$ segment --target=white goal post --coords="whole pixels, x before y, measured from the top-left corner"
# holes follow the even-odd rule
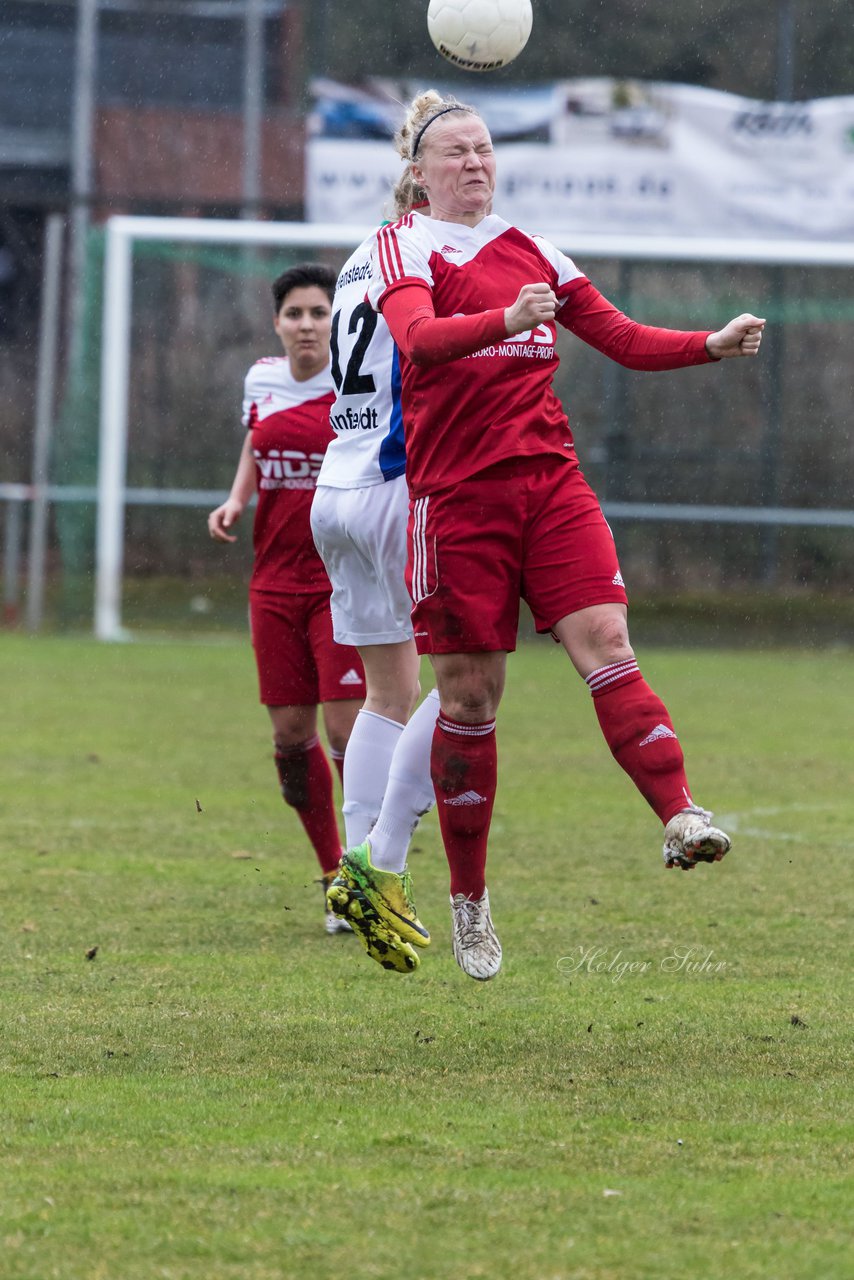
[[[126,488],[133,252],[136,241],[160,241],[353,250],[372,229],[333,224],[116,216],[106,223],[98,476],[95,608],[94,628],[97,638],[112,641],[125,638],[121,616],[121,598]],[[708,262],[777,266],[854,266],[854,242],[747,240],[610,235],[574,235],[565,229],[543,232],[546,237],[573,257],[629,261]],[[769,509],[746,510],[710,507],[707,519],[778,523],[816,523],[816,513]],[[825,511],[821,523],[854,525],[854,513]],[[661,519],[686,517],[661,505],[651,512],[636,513]],[[702,513],[692,507],[691,517],[702,520]]]

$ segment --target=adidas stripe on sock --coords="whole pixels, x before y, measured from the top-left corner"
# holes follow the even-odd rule
[[[648,685],[639,670],[636,658],[631,658],[596,669],[586,677],[602,732],[613,755],[664,824],[676,813],[685,808],[685,795],[690,794],[681,746],[665,705]]]

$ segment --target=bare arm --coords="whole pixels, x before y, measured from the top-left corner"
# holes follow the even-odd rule
[[[228,543],[236,542],[236,535],[229,534],[228,530],[236,524],[255,491],[256,468],[251,441],[251,433],[247,431],[229,496],[226,501],[209,514],[207,523],[210,535],[213,539]]]

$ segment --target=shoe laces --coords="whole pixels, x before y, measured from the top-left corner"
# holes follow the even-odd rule
[[[707,823],[712,819],[712,813],[695,804],[692,804],[680,812],[690,814],[701,818]]]
[[[455,903],[454,908],[454,918],[456,934],[460,946],[466,948],[478,945],[486,935],[485,923],[480,904],[469,898],[464,898],[459,904]]]

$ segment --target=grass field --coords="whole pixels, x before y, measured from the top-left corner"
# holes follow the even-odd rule
[[[585,690],[551,644],[531,644],[514,656],[499,729],[501,779],[490,858],[492,907],[505,950],[505,969],[493,984],[474,984],[449,955],[446,874],[434,817],[425,822],[412,857],[419,912],[435,936],[418,974],[390,975],[368,962],[352,938],[325,936],[312,858],[278,793],[246,644],[141,643],[107,648],[85,640],[0,637],[2,680],[3,993],[0,1260],[1,1280],[323,1280],[327,1277],[522,1280],[842,1280],[854,1274],[850,1227],[850,846],[854,820],[851,653],[648,650],[641,661],[678,723],[696,794],[735,835],[735,850],[718,868],[664,872],[658,825],[605,751]]]

